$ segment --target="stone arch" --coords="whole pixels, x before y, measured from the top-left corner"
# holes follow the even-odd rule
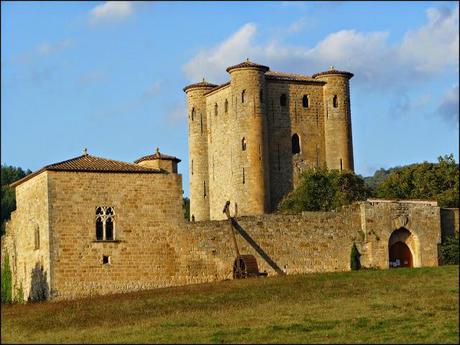
[[[392,232],[389,238],[388,243],[388,252],[389,268],[394,267],[395,260],[398,259],[401,267],[421,267],[419,238],[411,231],[404,227],[400,227]]]

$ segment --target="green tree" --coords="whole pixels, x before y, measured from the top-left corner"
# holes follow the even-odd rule
[[[5,253],[5,257],[1,268],[1,302],[4,303],[11,303],[12,301],[12,273],[9,262],[9,258],[8,253]]]
[[[348,171],[344,171],[320,169],[307,169],[302,174],[298,187],[294,190],[286,195],[280,203],[278,209],[282,211],[294,212],[298,213],[304,211],[329,211],[348,204],[352,203],[353,201],[364,200],[370,195],[370,189],[366,186],[364,181],[360,176]]]
[[[408,199],[432,199],[438,201],[439,206],[444,207],[459,207],[459,170],[452,154],[437,158],[439,163],[431,163],[425,162],[406,166],[396,169],[389,174],[385,180],[376,187],[374,195],[383,198]]]
[[[5,223],[10,217],[11,212],[15,210],[16,208],[15,193],[13,188],[8,185],[22,178],[31,173],[31,170],[24,171],[23,168],[4,165],[1,166],[1,235],[3,235],[5,231]]]
[[[441,257],[441,261],[444,266],[449,264],[454,265],[459,265],[459,234],[457,231],[454,236],[448,236],[442,244],[440,249]]]

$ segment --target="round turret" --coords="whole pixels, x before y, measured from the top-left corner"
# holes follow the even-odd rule
[[[326,163],[328,169],[349,170],[354,171],[352,136],[351,116],[350,101],[349,80],[353,77],[353,73],[337,70],[332,65],[329,70],[312,75],[314,79],[325,81],[326,83],[323,87],[323,95],[325,107],[325,143]]]
[[[206,100],[204,94],[218,85],[206,82],[203,78],[202,82],[197,83],[186,86],[183,90],[187,94],[189,133],[189,152],[190,200],[190,214],[191,220],[197,221],[202,220],[207,220],[210,218],[209,207],[208,186],[209,188],[208,161],[207,126],[206,115]]]
[[[170,173],[177,173],[177,165],[181,160],[176,157],[160,153],[159,148],[157,148],[155,153],[151,155],[144,156],[134,161],[136,164],[150,168],[160,169],[161,170],[166,171]]]
[[[270,69],[266,66],[257,64],[248,60],[244,62],[227,68],[231,78],[232,99],[235,103],[235,117],[239,124],[233,135],[233,142],[241,147],[233,165],[240,169],[235,185],[237,193],[235,201],[239,204],[239,213],[244,214],[262,214],[270,211],[270,194],[268,154],[268,144],[265,100],[267,99],[267,93],[265,81],[265,73]]]

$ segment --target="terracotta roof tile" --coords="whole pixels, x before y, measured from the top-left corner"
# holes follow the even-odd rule
[[[191,84],[188,85],[183,88],[184,93],[185,92],[189,89],[194,88],[212,88],[217,86],[218,85],[207,82],[203,79],[203,81],[197,83]]]
[[[311,77],[306,75],[297,74],[280,72],[272,71],[268,71],[270,72],[265,73],[266,78],[270,80],[274,80],[303,81],[309,81],[318,82],[318,81]]]
[[[181,160],[176,157],[168,155],[158,152],[154,153],[156,154],[144,156],[134,161],[134,163],[138,163],[147,160],[153,160],[157,159],[166,160],[170,160],[178,162],[181,162]]]
[[[58,171],[81,172],[115,173],[163,173],[158,169],[148,168],[134,164],[113,160],[93,156],[86,154],[71,159],[46,166],[39,170],[9,185],[14,187],[28,180],[44,171]]]
[[[312,75],[312,78],[316,78],[319,76],[325,75],[340,74],[346,75],[349,79],[353,77],[354,75],[353,73],[345,71],[335,70],[334,68],[330,69],[330,70],[317,73]]]
[[[227,72],[229,72],[234,69],[241,68],[253,67],[264,70],[265,71],[269,71],[269,67],[267,66],[262,65],[251,62],[248,58],[247,60],[243,62],[236,65],[231,66],[226,69]]]

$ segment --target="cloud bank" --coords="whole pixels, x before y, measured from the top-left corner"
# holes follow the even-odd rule
[[[91,24],[97,24],[101,23],[119,21],[126,18],[130,16],[134,13],[134,7],[135,3],[130,1],[107,1],[102,4],[97,6],[90,11],[89,15]]]

